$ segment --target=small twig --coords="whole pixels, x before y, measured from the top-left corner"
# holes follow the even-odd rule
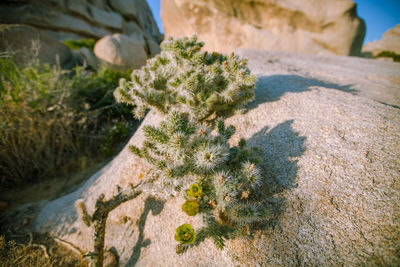
[[[28,233],[29,237],[29,241],[27,246],[25,247],[27,248],[34,247],[38,247],[42,249],[46,257],[47,258],[49,259],[50,257],[47,251],[47,247],[41,244],[34,244],[33,241],[33,236],[32,232],[30,232]]]
[[[57,237],[53,237],[54,240],[58,243],[63,245],[67,247],[71,250],[80,255],[83,257],[85,255],[83,255],[84,253],[77,247],[71,243],[67,241],[61,239]]]
[[[30,240],[29,238],[28,246],[32,246],[33,239],[33,235],[32,232],[30,232],[28,233]]]
[[[42,249],[44,253],[45,257],[49,259],[50,257],[48,253],[47,252],[47,247],[43,245],[39,244],[32,244],[29,246],[27,247],[38,247]]]

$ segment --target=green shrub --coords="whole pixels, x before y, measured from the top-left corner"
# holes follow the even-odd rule
[[[122,72],[116,71],[103,66],[99,70],[94,72],[85,70],[81,67],[76,68],[74,74],[71,79],[71,89],[70,87],[71,98],[73,102],[83,102],[90,107],[90,110],[100,110],[99,119],[103,120],[110,116],[114,118],[115,117],[122,116],[126,119],[131,119],[132,117],[131,109],[127,105],[116,103],[113,95],[113,91],[116,85],[118,85],[120,79],[128,78],[130,71]]]
[[[0,190],[6,187],[18,185],[37,179],[68,174],[86,167],[89,159],[89,163],[100,160],[114,152],[113,147],[127,134],[128,122],[131,116],[128,107],[114,102],[112,92],[122,76],[126,78],[127,74],[104,69],[97,72],[89,72],[79,67],[74,71],[67,71],[45,65],[40,66],[39,62],[35,60],[24,66],[18,66],[11,58],[0,58]]]
[[[396,52],[390,51],[383,51],[379,53],[376,57],[387,57],[391,58],[396,62],[400,62],[400,55],[395,53]]]
[[[91,38],[86,39],[76,40],[70,39],[62,41],[62,43],[69,47],[72,50],[78,50],[83,47],[85,47],[89,49],[89,50],[93,50],[96,42],[97,41]]]

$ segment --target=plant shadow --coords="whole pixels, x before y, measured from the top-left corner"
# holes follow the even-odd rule
[[[345,85],[319,80],[314,78],[310,78],[298,75],[282,75],[260,76],[257,78],[255,90],[255,96],[254,100],[247,105],[247,111],[251,109],[255,109],[259,105],[266,102],[273,102],[279,100],[284,94],[289,93],[298,93],[306,91],[311,90],[310,88],[315,86],[327,88],[341,91],[353,94],[357,94],[358,90],[352,88],[353,85],[349,84]]]
[[[137,223],[139,230],[139,234],[137,242],[133,248],[132,253],[128,262],[125,266],[135,266],[140,256],[141,249],[146,247],[151,244],[151,239],[144,239],[144,229],[148,214],[151,212],[153,216],[160,214],[164,207],[165,202],[150,196],[146,198],[143,212],[140,217]]]
[[[272,226],[276,224],[280,214],[284,211],[284,206],[285,198],[279,194],[297,187],[298,158],[304,154],[306,150],[306,137],[298,134],[293,128],[293,120],[287,120],[270,129],[266,126],[252,136],[248,141],[249,146],[261,147],[262,153],[262,162],[260,165],[264,178],[264,182],[259,191],[257,197],[258,201],[261,201],[270,211],[272,215],[270,220],[260,223],[255,224],[253,228],[261,230],[268,226]]]
[[[252,136],[247,142],[249,146],[261,147],[262,151],[262,161],[261,165],[265,179],[266,191],[269,195],[274,195],[283,191],[286,190],[297,187],[295,180],[297,176],[297,172],[298,168],[297,164],[297,160],[292,158],[294,158],[302,156],[306,150],[305,144],[306,138],[305,136],[300,136],[292,127],[294,120],[286,120],[270,130],[268,126],[266,126]]]

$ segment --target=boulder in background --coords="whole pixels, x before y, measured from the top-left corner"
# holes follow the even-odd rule
[[[104,37],[97,42],[94,48],[94,53],[98,58],[118,67],[122,69],[132,69],[139,68],[145,64],[147,59],[147,54],[145,50],[144,43],[143,39],[135,35],[129,36],[122,34],[112,34]]]
[[[237,48],[288,51],[302,53],[348,55],[359,56],[365,33],[365,22],[357,16],[356,4],[349,0],[339,0],[323,1],[307,0],[301,1],[293,0],[277,1],[271,0],[245,1],[223,0],[162,0],[161,15],[164,28],[165,36],[182,37],[197,33],[200,39],[206,43],[205,48],[210,51],[229,52]]]
[[[397,54],[400,54],[400,24],[399,24],[394,27],[395,28],[390,29],[383,34],[381,40],[379,40],[367,43],[363,46],[362,51],[364,56],[369,57],[375,57],[380,53],[384,51],[389,51],[393,52]]]
[[[77,40],[86,38],[101,39],[96,50],[100,59],[96,59],[87,51],[76,52],[77,60],[90,58],[90,66],[103,60],[112,64],[116,68],[136,68],[143,65],[148,56],[152,56],[160,51],[159,44],[163,38],[158,29],[155,21],[146,0],[131,0],[90,1],[76,0],[54,1],[39,0],[35,1],[10,0],[0,2],[0,22],[8,25],[17,23],[26,25],[32,29],[34,33],[28,33],[28,37],[33,34],[40,35],[42,40],[48,40],[44,46],[48,47],[49,54],[58,49],[66,50],[60,59],[63,64],[65,56],[71,57],[71,52],[65,52],[69,48],[63,46],[55,40],[62,41],[70,39]],[[106,43],[113,48],[109,51],[103,49]],[[46,56],[40,59],[53,64],[52,59],[48,62]],[[107,42],[101,38],[106,37]]]

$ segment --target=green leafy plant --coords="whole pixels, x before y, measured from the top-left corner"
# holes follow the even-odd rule
[[[241,109],[254,95],[255,76],[250,75],[246,60],[240,60],[233,53],[229,56],[217,53],[208,53],[201,50],[204,43],[196,41],[198,37],[194,36],[190,39],[186,38],[174,40],[171,38],[161,44],[162,53],[149,60],[147,64],[140,69],[132,72],[130,82],[122,79],[119,87],[115,90],[115,95],[118,101],[124,102],[135,106],[134,113],[135,117],[139,119],[143,117],[147,108],[154,108],[166,115],[171,110],[188,113],[190,118],[200,121],[206,120],[212,115],[220,116]]]
[[[162,53],[149,61],[146,66],[132,72],[130,82],[122,78],[114,94],[117,100],[134,106],[133,114],[137,118],[142,118],[147,108],[154,108],[166,116],[158,126],[143,126],[145,139],[141,148],[134,146],[129,147],[132,153],[153,165],[156,169],[140,187],[141,192],[167,197],[183,191],[186,200],[181,209],[187,216],[202,215],[204,226],[196,233],[190,224],[183,224],[176,229],[175,240],[180,242],[175,251],[180,254],[210,237],[218,248],[224,248],[224,240],[247,234],[251,224],[268,219],[272,216],[268,206],[258,198],[263,181],[258,165],[260,161],[258,148],[248,148],[245,140],[241,139],[237,147],[230,145],[229,140],[235,132],[234,126],[225,126],[224,117],[242,108],[254,95],[255,78],[246,67],[246,60],[241,60],[233,54],[228,56],[217,53],[201,52],[203,44],[194,36],[190,39],[186,38],[174,40],[170,38],[161,45]],[[84,205],[76,205],[84,223],[88,224],[90,218],[85,213]]]
[[[72,50],[78,50],[83,47],[85,47],[89,49],[89,50],[93,50],[96,42],[97,41],[91,38],[86,39],[76,40],[70,39],[62,41],[62,43],[69,47]]]

